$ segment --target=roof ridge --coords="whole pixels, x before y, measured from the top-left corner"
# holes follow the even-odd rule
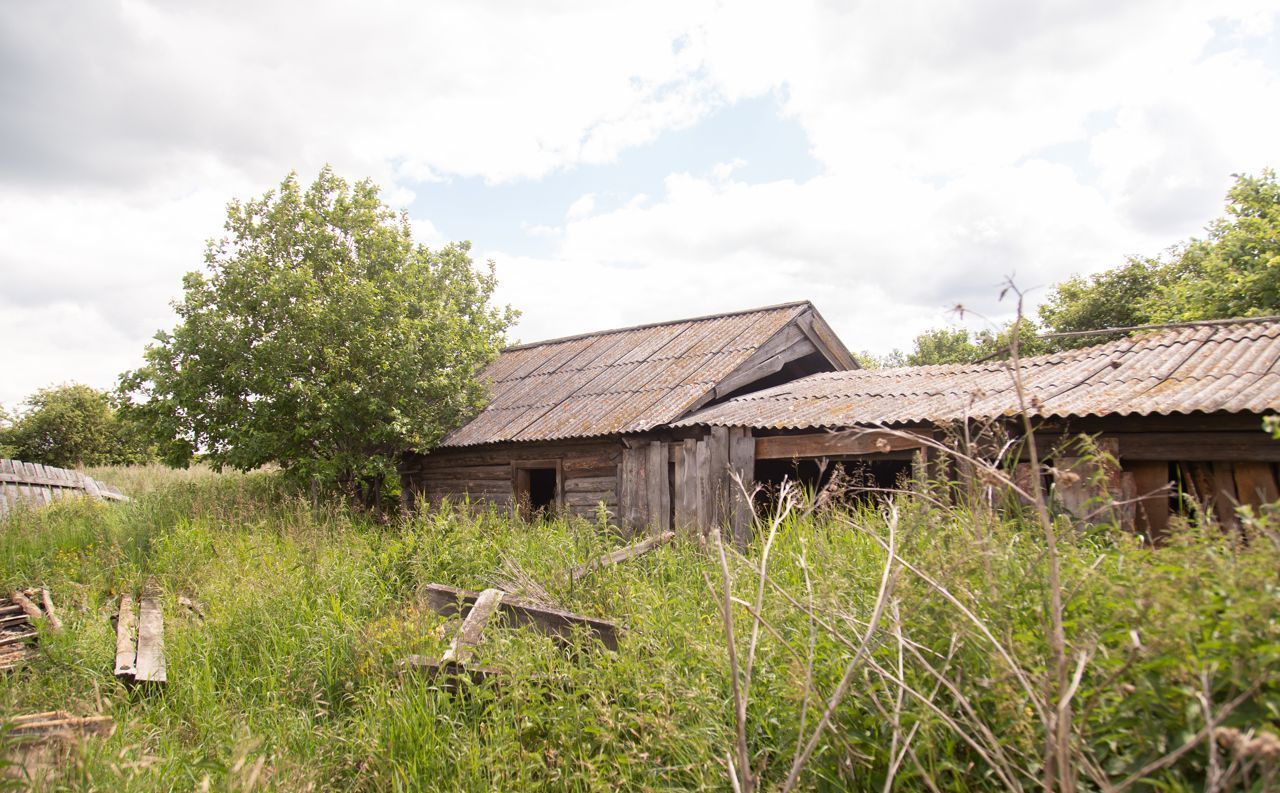
[[[806,299],[759,307],[735,310],[693,317],[668,320],[602,330],[502,347],[501,352],[532,348],[582,339],[685,323],[699,322],[754,313],[759,313],[803,306],[813,307],[812,301]]]

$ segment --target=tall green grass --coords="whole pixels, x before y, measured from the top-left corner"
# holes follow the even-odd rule
[[[718,590],[719,560],[693,543],[678,543],[569,585],[567,570],[619,543],[610,528],[581,521],[524,524],[492,512],[457,510],[423,514],[389,527],[339,507],[314,508],[270,474],[204,476],[155,485],[126,505],[71,501],[17,515],[0,529],[0,568],[5,586],[46,585],[52,590],[66,628],[41,635],[41,656],[28,671],[0,678],[0,716],[55,709],[111,714],[120,727],[109,739],[86,741],[45,769],[37,788],[130,790],[244,789],[319,790],[726,789],[736,725]],[[1172,547],[1153,552],[1114,532],[1067,533],[1062,547],[1070,646],[1091,656],[1076,696],[1080,739],[1117,778],[1178,746],[1204,725],[1199,696],[1219,704],[1258,684],[1225,724],[1248,731],[1280,720],[1280,552],[1260,535],[1248,544],[1188,526]],[[868,533],[884,534],[884,516],[870,508],[784,520],[771,551],[762,629],[748,710],[747,749],[766,789],[782,783],[795,752],[803,710],[809,730],[852,653],[845,641],[861,636],[879,586],[886,555]],[[1001,520],[901,500],[898,552],[973,609],[1028,670],[1041,674],[1046,653],[1043,543],[1015,517]],[[800,778],[805,788],[879,790],[886,780],[896,716],[902,733],[916,724],[911,751],[894,779],[898,789],[1003,789],[987,762],[934,713],[870,670],[862,670]],[[976,639],[953,606],[915,576],[898,571],[892,595],[899,623],[886,622],[872,640],[874,662],[896,670],[899,650],[892,624],[948,678],[955,695],[907,657],[903,677],[945,713],[971,712],[996,733],[1007,755],[1035,776],[1043,736],[1023,694],[991,646]],[[529,630],[490,625],[474,662],[506,670],[500,683],[454,690],[398,671],[397,661],[410,653],[440,655],[458,624],[417,605],[418,588],[433,581],[477,590],[495,583],[513,563],[566,609],[617,621],[626,628],[616,654],[583,636],[568,650]],[[113,678],[114,636],[110,622],[121,592],[136,590],[149,575],[163,585],[169,685],[160,693],[127,689]],[[1200,790],[1210,754],[1204,744],[1156,773],[1151,790]],[[754,603],[760,548],[729,560],[735,597]],[[741,654],[748,646],[751,617],[744,608],[734,613]],[[818,628],[779,589],[822,618]],[[815,696],[805,698],[811,643]],[[178,603],[180,595],[202,606],[203,619]]]

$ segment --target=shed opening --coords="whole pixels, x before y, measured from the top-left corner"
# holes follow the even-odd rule
[[[555,462],[539,462],[515,465],[513,473],[515,501],[520,511],[521,516],[528,520],[541,516],[551,516],[557,513],[560,500],[560,478],[559,465]]]

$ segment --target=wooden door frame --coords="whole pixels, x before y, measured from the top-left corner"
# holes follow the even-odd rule
[[[529,471],[536,469],[540,470],[551,469],[555,471],[556,480],[554,500],[555,509],[558,515],[563,511],[565,486],[563,471],[563,458],[511,461],[512,498],[513,510],[518,512],[521,508],[520,496],[522,491],[529,492]]]

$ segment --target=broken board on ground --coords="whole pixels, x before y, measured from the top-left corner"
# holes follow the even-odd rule
[[[115,676],[134,682],[162,684],[167,681],[164,651],[163,622],[160,600],[161,591],[154,581],[149,580],[143,588],[136,610],[134,597],[128,593],[122,594],[117,626]]]
[[[481,639],[484,627],[496,613],[500,612],[514,624],[531,626],[561,642],[568,642],[575,626],[587,629],[609,649],[616,650],[618,629],[614,623],[545,607],[508,595],[497,589],[488,589],[478,593],[438,584],[431,584],[423,589],[423,597],[429,607],[446,617],[464,613],[464,621],[449,647],[439,660],[419,655],[410,656],[401,662],[404,669],[426,671],[430,676],[446,675],[452,678],[467,677],[477,683],[501,674],[498,669],[473,666],[469,663]]]
[[[571,570],[569,575],[571,583],[576,583],[598,569],[619,564],[628,561],[673,541],[677,535],[672,531],[668,531],[648,537],[640,541],[604,555],[597,557],[582,565]]]

